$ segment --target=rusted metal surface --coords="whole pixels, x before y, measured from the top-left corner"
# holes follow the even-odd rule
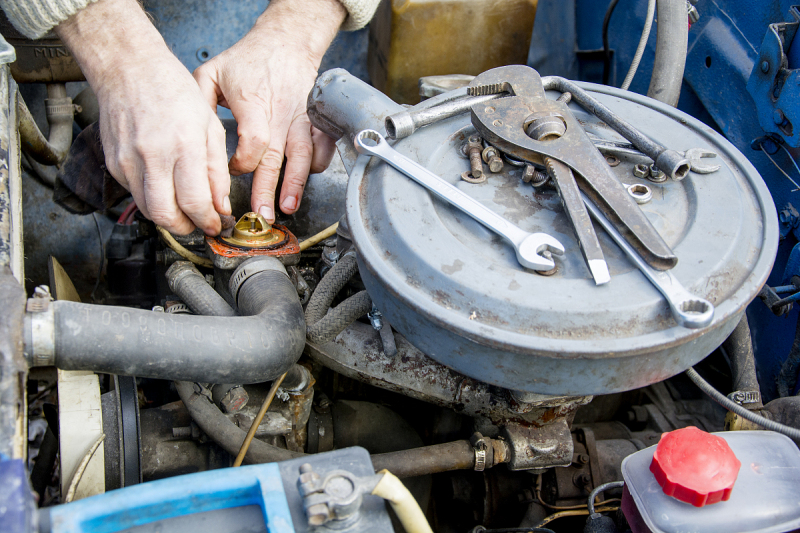
[[[277,224],[273,224],[271,230],[275,233],[283,236],[276,246],[269,246],[261,248],[235,246],[218,237],[205,236],[206,248],[210,253],[216,267],[227,270],[234,268],[244,259],[257,256],[269,256],[276,257],[286,264],[296,264],[296,261],[291,261],[291,256],[296,256],[299,261],[300,248],[297,237],[284,226]]]
[[[470,416],[484,417],[499,425],[511,422],[525,426],[540,427],[570,416],[579,406],[588,402],[591,397],[554,398],[549,402],[546,397],[538,397],[536,403],[530,404],[514,399],[511,393],[460,374],[438,363],[418,350],[399,334],[395,334],[397,354],[391,358],[384,355],[379,335],[370,325],[355,322],[333,341],[319,346],[309,341],[306,346],[306,353],[321,364],[346,376],[375,386],[457,411]]]
[[[567,466],[572,462],[573,444],[568,422],[565,418],[559,418],[555,423],[539,428],[510,424],[504,427],[502,434],[509,445],[510,456],[508,464],[509,470],[527,470],[537,468],[547,468],[557,466]]]

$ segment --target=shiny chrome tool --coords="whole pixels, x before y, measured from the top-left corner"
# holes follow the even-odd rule
[[[359,153],[378,157],[435,194],[440,198],[464,212],[488,228],[505,238],[514,248],[519,263],[526,268],[541,271],[552,270],[555,265],[552,259],[545,258],[541,254],[546,251],[559,255],[564,254],[564,247],[556,238],[544,233],[528,233],[521,229],[468,195],[414,161],[394,150],[380,133],[374,130],[363,130],[356,135],[354,141],[356,149]]]
[[[467,89],[470,94],[479,94],[504,92],[511,95],[473,106],[471,110],[473,125],[487,142],[516,158],[545,166],[558,189],[566,212],[574,227],[582,252],[597,283],[602,283],[607,271],[604,258],[583,202],[575,201],[580,191],[589,196],[649,265],[659,270],[666,270],[675,266],[677,258],[617,178],[568,107],[568,91],[557,101],[546,98],[542,79],[535,70],[525,66],[507,66],[490,70],[476,77]],[[575,87],[578,103],[608,123],[644,152],[656,154],[657,163],[668,170],[668,174],[678,179],[689,171],[689,163],[683,156],[646,139],[641,133]]]
[[[671,271],[658,271],[649,266],[606,217],[590,200],[585,194],[581,195],[587,209],[592,216],[625,253],[628,257],[664,296],[668,303],[672,314],[677,323],[685,328],[696,329],[706,327],[711,323],[714,315],[714,306],[707,300],[694,295],[684,288]]]

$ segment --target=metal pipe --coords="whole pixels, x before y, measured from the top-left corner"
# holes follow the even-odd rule
[[[675,180],[682,180],[690,172],[690,163],[685,157],[675,150],[668,149],[643,134],[590,95],[574,82],[557,76],[542,77],[542,83],[545,90],[555,90],[563,93],[568,92],[572,94],[572,99],[587,111],[602,120],[655,162],[656,166]]]
[[[647,96],[665,103],[674,107],[678,104],[686,61],[688,42],[688,17],[686,3],[682,0],[657,0],[657,18],[658,24],[655,57],[652,76],[648,90]]]
[[[71,99],[67,96],[65,84],[47,84],[48,97],[45,101],[47,118],[50,129],[48,138],[44,137],[35,122],[21,95],[17,93],[18,128],[20,133],[20,139],[23,150],[39,163],[51,166],[59,165],[66,157],[72,142],[72,128],[74,113],[74,107]]]

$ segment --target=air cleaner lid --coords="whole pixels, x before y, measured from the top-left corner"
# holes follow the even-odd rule
[[[470,377],[509,389],[556,395],[603,394],[636,388],[660,381],[688,368],[719,346],[733,329],[747,304],[756,296],[772,268],[778,242],[777,216],[769,191],[749,161],[724,138],[694,118],[654,100],[610,87],[582,84],[598,100],[662,145],[681,151],[695,147],[713,150],[722,169],[708,176],[692,173],[681,181],[652,182],[633,175],[636,159],[611,160],[612,170],[622,183],[648,185],[653,199],[640,207],[679,259],[672,273],[689,291],[714,303],[716,316],[708,328],[692,330],[677,326],[663,297],[600,228],[595,227],[610,270],[611,282],[595,286],[557,192],[551,187],[535,188],[522,180],[522,169],[507,163],[501,173],[489,173],[485,183],[468,183],[459,176],[471,167],[460,147],[475,132],[468,113],[425,127],[393,145],[397,149],[527,232],[547,232],[564,244],[567,253],[557,258],[558,272],[546,277],[521,267],[511,246],[496,234],[381,161],[361,156],[352,171],[347,193],[347,217],[358,253],[361,276],[377,306],[396,329],[430,357]],[[573,102],[569,108],[587,131],[600,139],[626,142],[621,136]]]

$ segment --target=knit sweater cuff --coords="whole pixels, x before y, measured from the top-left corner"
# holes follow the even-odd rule
[[[339,0],[348,12],[348,16],[342,25],[341,30],[346,31],[354,31],[362,28],[367,25],[372,18],[381,0]]]
[[[53,28],[88,5],[97,0],[0,0],[0,6],[9,20],[19,32],[31,39],[38,39],[42,37]]]

